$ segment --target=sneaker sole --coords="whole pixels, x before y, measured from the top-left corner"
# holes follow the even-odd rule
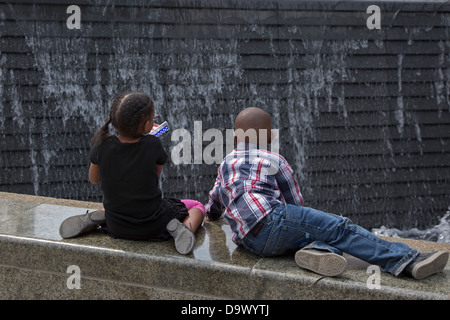
[[[411,273],[413,278],[419,280],[426,278],[429,276],[442,271],[445,267],[448,261],[449,253],[444,251],[439,251],[441,252],[437,252],[428,258],[418,263],[413,269]]]
[[[59,231],[60,236],[65,239],[75,237],[92,229],[98,225],[105,222],[105,215],[104,211],[99,210],[95,211],[81,215],[73,216],[68,218],[64,220],[60,226]]]
[[[188,254],[191,252],[195,243],[195,237],[193,233],[183,225],[179,220],[173,219],[168,224],[166,228],[169,233],[171,234],[174,239],[175,243],[175,247],[178,252],[183,255]]]
[[[295,262],[301,267],[307,269],[324,276],[336,276],[342,274],[346,268],[347,264],[347,260],[343,257],[337,254],[329,252],[324,252],[312,249],[298,250],[295,255]]]

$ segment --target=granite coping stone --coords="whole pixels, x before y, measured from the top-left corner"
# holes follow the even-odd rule
[[[273,258],[262,258],[249,252],[231,242],[231,230],[224,221],[206,221],[196,234],[196,244],[192,253],[184,256],[177,253],[171,240],[163,242],[154,242],[114,239],[99,231],[72,239],[61,239],[58,230],[61,221],[70,216],[101,208],[102,204],[0,192],[0,298],[7,299],[271,299],[275,300],[302,299],[318,300],[325,299],[417,299],[448,300],[450,296],[450,262],[442,272],[419,282],[405,277],[395,277],[381,271],[379,289],[369,289],[367,283],[372,273],[366,271],[369,264],[347,255],[348,269],[338,277],[323,277],[298,267],[291,255]],[[438,243],[408,239],[386,239],[404,242],[421,251],[450,250],[450,244]],[[67,268],[74,265],[79,267],[82,286],[80,290],[69,290],[67,284],[71,275]]]

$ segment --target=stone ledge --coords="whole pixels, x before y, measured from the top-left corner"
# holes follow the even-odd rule
[[[296,265],[292,256],[272,258],[262,258],[246,251],[232,243],[230,229],[224,221],[206,222],[196,235],[197,243],[192,254],[186,256],[178,255],[171,240],[157,243],[114,239],[98,231],[75,239],[62,240],[58,232],[59,224],[68,216],[85,213],[87,209],[100,209],[102,204],[7,193],[0,193],[0,298],[6,299],[251,299],[449,299],[450,275],[450,264],[440,273],[422,281],[418,281],[403,277],[397,278],[381,272],[381,289],[368,289],[367,284],[367,264],[353,257],[347,256],[349,267],[340,277],[324,278],[300,268]],[[403,242],[422,251],[443,250],[450,251],[450,245],[409,239],[388,239]],[[66,271],[71,264],[80,267],[81,289],[69,289],[66,284],[71,274]]]

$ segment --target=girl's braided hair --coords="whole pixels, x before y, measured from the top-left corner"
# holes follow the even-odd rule
[[[98,146],[110,138],[109,129],[109,123],[118,131],[120,135],[126,136],[132,138],[137,138],[141,136],[140,129],[141,125],[146,121],[151,119],[151,117],[154,112],[154,104],[150,97],[147,94],[138,92],[134,92],[130,93],[124,93],[114,98],[110,111],[108,120],[105,123],[92,137],[92,141],[95,146]]]

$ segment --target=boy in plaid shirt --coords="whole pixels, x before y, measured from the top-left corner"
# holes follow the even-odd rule
[[[295,250],[295,261],[301,267],[326,276],[337,276],[345,270],[347,263],[341,252],[345,252],[372,264],[381,266],[385,271],[397,276],[402,273],[417,279],[422,279],[443,270],[448,260],[448,252],[443,251],[426,254],[422,254],[403,243],[390,242],[377,237],[359,226],[353,224],[346,218],[303,206],[303,199],[291,167],[281,155],[267,150],[267,146],[271,141],[271,118],[265,111],[257,108],[246,108],[235,118],[235,139],[236,147],[224,160],[218,169],[218,174],[213,188],[209,194],[209,201],[205,208],[208,218],[214,221],[223,216],[230,226],[233,233],[233,241],[251,252],[264,257],[282,255]]]

